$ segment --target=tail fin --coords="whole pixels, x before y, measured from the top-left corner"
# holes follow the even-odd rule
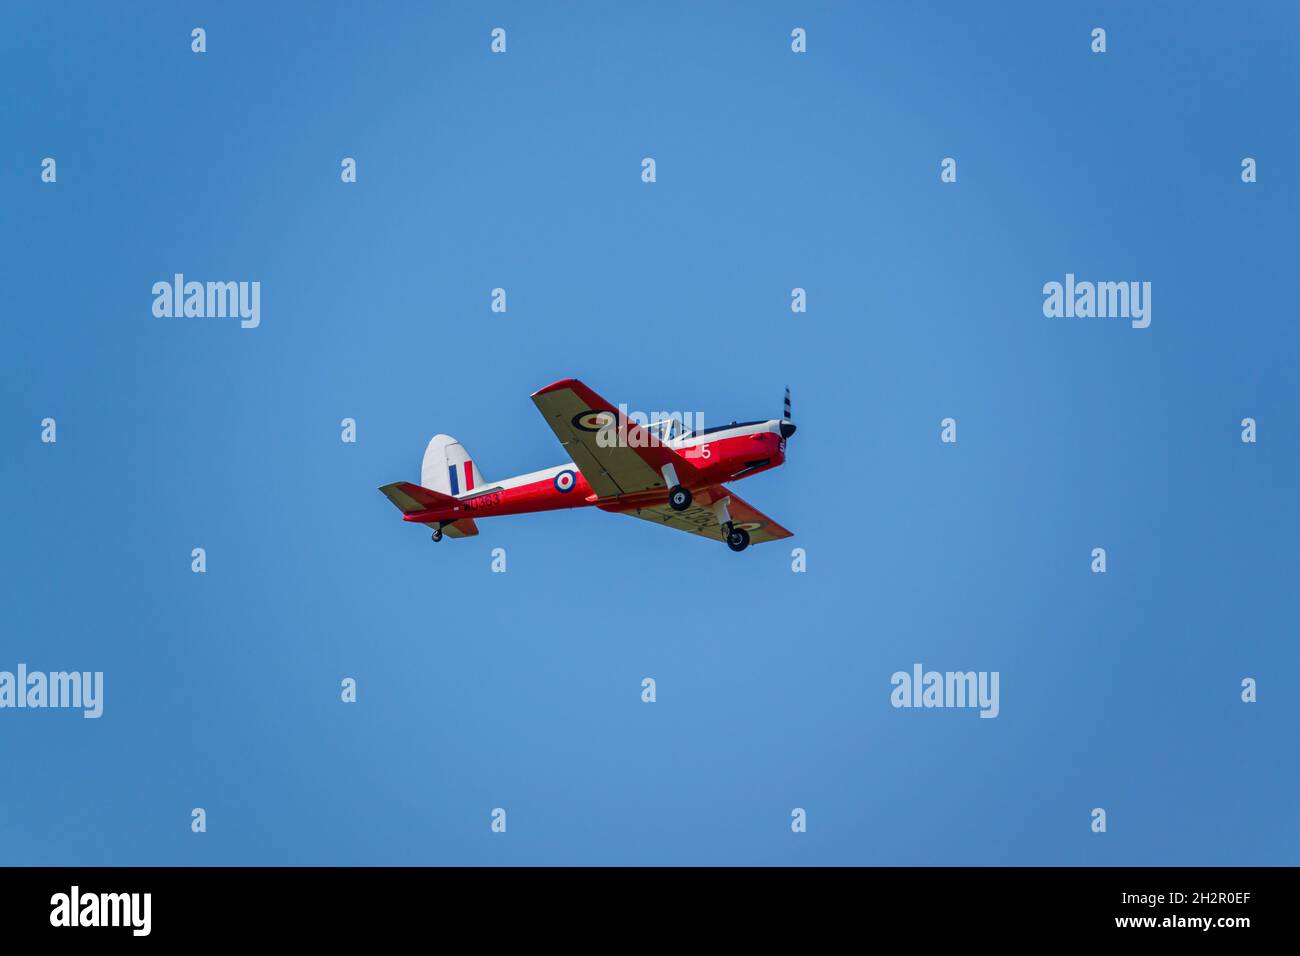
[[[460,496],[487,485],[482,475],[463,446],[449,435],[440,434],[433,437],[426,448],[422,464],[421,485],[429,489],[454,496]]]

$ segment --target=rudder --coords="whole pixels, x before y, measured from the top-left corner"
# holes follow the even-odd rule
[[[433,437],[426,448],[422,464],[421,485],[439,492],[455,496],[462,496],[487,485],[482,475],[464,447],[449,435],[440,434]]]

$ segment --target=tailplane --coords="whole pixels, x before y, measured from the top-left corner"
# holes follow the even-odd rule
[[[439,508],[457,504],[457,499],[449,495],[408,482],[397,482],[380,487],[380,491],[397,507],[405,514],[416,514]]]
[[[474,536],[478,534],[478,529],[473,519],[467,518],[462,518],[444,525],[441,530],[449,536],[455,538]]]
[[[459,500],[443,493],[408,482],[397,482],[382,486],[379,490],[406,515],[417,515],[423,512],[458,504]],[[479,532],[473,519],[467,517],[454,520],[423,522],[432,531],[434,541],[440,540],[444,533],[453,538],[476,536]]]

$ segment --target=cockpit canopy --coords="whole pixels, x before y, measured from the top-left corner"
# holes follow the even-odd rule
[[[685,428],[681,420],[675,417],[671,417],[650,422],[645,428],[657,441],[664,443],[687,437],[691,435],[690,429]]]

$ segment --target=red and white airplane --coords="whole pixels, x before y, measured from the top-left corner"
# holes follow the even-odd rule
[[[737,423],[689,433],[675,417],[642,426],[621,418],[613,406],[577,379],[563,379],[530,396],[573,460],[568,463],[488,484],[462,445],[448,435],[436,435],[424,453],[420,485],[399,481],[379,488],[403,513],[403,520],[431,527],[433,541],[479,534],[474,519],[588,506],[632,516],[727,543],[733,551],[742,551],[750,544],[790,537],[792,533],[729,491],[722,482],[741,479],[784,464],[787,440],[797,429],[790,419],[790,396],[787,388],[783,419]]]

